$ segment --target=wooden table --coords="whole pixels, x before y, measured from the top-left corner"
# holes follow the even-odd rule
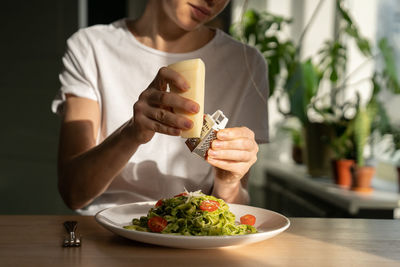
[[[1,215],[0,220],[0,266],[155,266],[159,267],[168,266],[227,266],[231,267],[240,266],[377,266],[400,266],[400,222],[396,220],[338,219],[292,218],[290,228],[277,236],[261,242],[245,246],[226,248],[199,250],[177,249],[154,246],[125,239],[106,230],[95,221],[93,217],[79,216],[38,216],[34,215],[18,216]],[[63,248],[61,244],[65,233],[62,224],[65,220],[78,220],[78,232],[82,235],[82,247],[76,248]]]

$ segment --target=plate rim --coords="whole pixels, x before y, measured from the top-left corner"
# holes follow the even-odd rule
[[[248,205],[241,204],[227,203],[230,207],[234,206],[239,207],[249,207],[253,209],[258,209],[264,212],[266,211],[277,216],[281,218],[285,221],[285,225],[279,228],[270,231],[262,232],[255,233],[247,235],[233,235],[211,236],[188,236],[182,235],[164,234],[148,232],[137,231],[129,230],[115,224],[102,214],[108,210],[119,208],[126,206],[153,205],[157,202],[155,201],[143,201],[139,202],[135,202],[117,205],[112,207],[105,208],[97,212],[94,216],[97,223],[98,223],[107,229],[111,228],[118,231],[122,231],[126,233],[130,233],[134,232],[134,234],[142,237],[159,238],[165,240],[165,239],[172,240],[200,240],[204,241],[211,240],[232,240],[248,238],[249,236],[260,237],[267,235],[272,237],[286,230],[290,227],[291,223],[289,219],[285,216],[277,212],[270,210]],[[125,236],[124,237],[129,239],[136,240]],[[120,235],[113,231],[111,231],[115,234]],[[106,220],[106,222],[100,220],[102,219]]]

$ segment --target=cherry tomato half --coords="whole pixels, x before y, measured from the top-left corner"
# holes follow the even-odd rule
[[[250,225],[254,225],[256,221],[256,217],[250,214],[247,214],[241,217],[240,218],[240,223],[243,224]]]
[[[218,201],[212,200],[205,200],[200,203],[200,209],[203,211],[207,211],[212,212],[218,209],[220,205]]]
[[[185,192],[184,192],[182,193],[181,193],[177,195],[173,196],[176,197],[185,196],[189,194]]]
[[[160,201],[159,199],[155,205],[156,208],[162,205],[163,204],[163,200],[161,198]]]
[[[152,232],[156,232],[158,233],[160,232],[167,226],[168,222],[163,218],[159,216],[157,216],[150,218],[148,221],[148,226]]]

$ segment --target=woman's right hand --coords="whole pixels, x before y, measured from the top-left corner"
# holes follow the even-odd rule
[[[191,128],[193,124],[191,120],[176,114],[171,109],[176,108],[191,113],[196,113],[200,109],[198,104],[175,93],[166,92],[167,84],[171,84],[179,90],[188,90],[187,81],[175,71],[164,67],[160,69],[157,75],[148,88],[143,91],[138,100],[134,105],[134,116],[99,144],[95,144],[100,122],[101,114],[98,102],[89,99],[67,95],[61,128],[59,154],[59,165],[58,169],[59,177],[59,190],[65,202],[70,208],[75,209],[84,207],[105,191],[109,185],[130,159],[140,145],[150,141],[156,132],[172,135],[179,135],[182,130]]]
[[[181,131],[189,129],[193,127],[193,122],[189,119],[174,113],[172,109],[178,109],[190,113],[197,113],[199,110],[199,104],[189,99],[183,97],[173,92],[167,92],[167,84],[171,84],[183,92],[189,89],[189,84],[181,75],[173,70],[163,66],[158,72],[156,76],[149,86],[141,94],[138,100],[133,107],[133,116],[127,125],[132,131],[133,136],[139,144],[143,144],[149,142],[156,132],[176,136],[180,135]]]

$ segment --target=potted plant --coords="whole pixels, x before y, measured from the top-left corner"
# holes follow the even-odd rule
[[[293,117],[297,118],[302,125],[304,142],[306,149],[303,150],[304,158],[311,176],[330,175],[330,159],[333,155],[328,141],[334,137],[335,124],[330,121],[315,122],[309,118],[309,110],[314,108],[313,103],[317,97],[322,79],[331,80],[332,88],[336,88],[337,83],[342,80],[346,62],[346,46],[342,44],[342,40],[345,35],[355,40],[360,50],[365,54],[370,53],[369,43],[360,36],[348,13],[342,6],[342,0],[336,0],[338,13],[343,22],[337,31],[338,35],[331,41],[327,41],[315,57],[302,60],[300,54],[304,37],[307,33],[324,1],[321,0],[304,29],[298,42],[293,41],[289,38],[282,40],[280,32],[283,28],[292,22],[292,20],[266,12],[258,12],[250,9],[244,13],[241,23],[232,26],[231,31],[232,35],[242,41],[257,47],[264,56],[268,65],[268,74],[271,94],[277,91],[278,109],[286,118]],[[331,95],[332,109],[314,109],[320,113],[330,116],[333,111],[338,109],[339,105],[336,100],[339,89],[334,89]],[[286,108],[281,103],[289,103]]]
[[[356,164],[353,168],[353,178],[352,185],[351,189],[356,191],[363,192],[368,192],[372,191],[371,181],[375,173],[375,168],[372,166],[365,165],[364,150],[370,136],[371,130],[371,126],[372,118],[374,118],[374,106],[371,102],[366,108],[362,107],[359,108],[356,115],[354,119],[354,140],[356,155]]]
[[[337,138],[332,140],[335,148],[342,148],[342,151],[347,151],[348,154],[341,157],[347,159],[347,165],[351,165],[354,169],[352,176],[353,189],[359,191],[371,191],[370,182],[375,172],[373,166],[365,164],[364,155],[363,157],[364,148],[370,138],[371,132],[378,132],[381,134],[391,134],[393,138],[394,150],[400,149],[400,130],[390,124],[390,121],[383,105],[378,97],[380,92],[384,89],[396,94],[400,93],[399,82],[396,75],[397,71],[394,61],[393,50],[388,44],[386,39],[380,39],[379,46],[380,53],[383,57],[383,65],[381,70],[376,70],[370,79],[373,86],[373,90],[370,98],[365,108],[361,108],[359,95],[357,95],[357,100],[354,107],[357,111],[355,117],[346,124],[344,133]],[[351,162],[355,157],[357,165],[352,165]],[[348,167],[345,167],[346,174],[348,177]],[[339,168],[338,164],[336,162],[336,168]]]
[[[372,54],[369,41],[361,36],[349,13],[343,6],[343,0],[336,0],[336,8],[338,16],[339,26],[333,39],[326,41],[318,54],[311,58],[301,60],[300,53],[303,39],[315,18],[324,1],[321,0],[306,26],[298,42],[287,39],[283,40],[279,38],[281,29],[293,21],[267,12],[259,12],[251,10],[245,12],[241,24],[233,25],[231,29],[232,35],[242,41],[257,47],[264,56],[268,65],[269,71],[270,92],[276,92],[279,111],[288,118],[297,118],[303,127],[304,151],[304,158],[311,176],[328,176],[331,172],[331,159],[333,158],[339,162],[343,160],[355,160],[361,144],[356,142],[356,123],[363,115],[358,94],[355,98],[350,101],[343,102],[340,96],[349,88],[355,88],[347,83],[353,72],[346,76],[347,50],[345,39],[354,41],[360,51],[366,58],[365,62],[355,69],[361,68],[372,59],[383,58],[384,66],[382,73],[376,71],[370,79],[373,86],[372,98],[363,107],[375,108],[371,118],[371,131],[377,129],[382,122],[382,108],[376,96],[382,88],[388,88],[395,92],[400,92],[400,88],[397,78],[392,52],[384,38],[379,43],[380,53],[376,55]],[[320,89],[322,80],[328,80],[331,85],[331,90],[327,94],[322,94]],[[356,115],[349,116],[347,111],[352,109]],[[357,156],[360,168],[363,164],[362,160]],[[289,104],[285,106],[280,103]]]
[[[343,188],[348,189],[352,186],[352,174],[351,170],[355,164],[355,151],[353,139],[354,129],[354,124],[352,120],[342,119],[336,126],[335,137],[331,139],[330,145],[334,153],[334,157],[331,162],[332,162],[332,169],[334,181],[336,184]]]

